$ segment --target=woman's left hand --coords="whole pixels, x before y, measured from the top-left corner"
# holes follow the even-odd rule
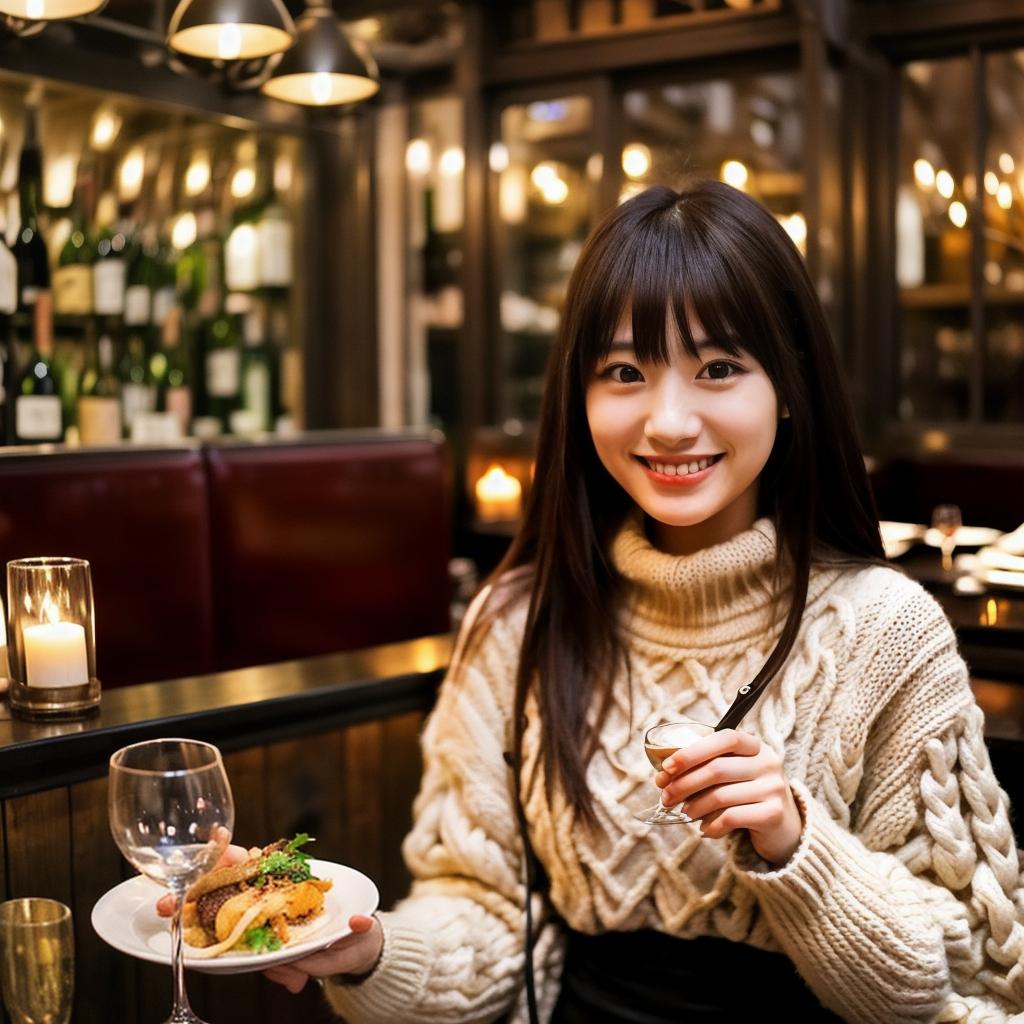
[[[799,808],[783,772],[782,761],[772,749],[751,733],[729,729],[716,732],[678,750],[664,761],[654,781],[663,790],[662,801],[668,807],[683,801],[683,808],[690,817],[701,819],[701,831],[706,837],[719,838],[737,829],[747,829],[755,851],[773,867],[782,867],[799,845],[803,824]]]

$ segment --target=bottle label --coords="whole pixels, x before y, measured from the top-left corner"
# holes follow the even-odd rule
[[[0,244],[0,313],[9,315],[15,312],[17,308],[17,260],[6,245]]]
[[[168,286],[156,290],[152,296],[152,322],[158,326],[162,326],[174,305],[176,297],[174,288]]]
[[[174,414],[180,423],[182,435],[188,435],[191,421],[192,404],[190,388],[182,386],[169,388],[166,393],[165,400],[167,411]]]
[[[116,397],[84,396],[79,398],[77,407],[78,423],[81,445],[118,445],[122,438],[122,418],[120,405]]]
[[[238,395],[240,383],[240,352],[236,349],[218,349],[208,353],[206,361],[206,381],[208,394],[214,397],[232,398]]]
[[[42,290],[38,286],[26,285],[21,290],[21,301],[23,306],[33,306],[36,302],[38,296]]]
[[[18,438],[25,441],[41,441],[53,442],[62,440],[62,429],[61,402],[58,396],[43,396],[21,395],[16,398],[15,428]]]
[[[292,235],[291,224],[286,220],[268,219],[261,222],[258,229],[258,246],[260,265],[260,280],[263,287],[289,287],[292,281]]]
[[[93,309],[94,290],[92,269],[89,265],[76,264],[57,268],[53,277],[54,305],[55,311],[62,314],[79,315],[89,315]]]
[[[248,291],[258,288],[260,281],[260,258],[257,232],[252,224],[245,223],[234,228],[228,238],[225,249],[225,284],[230,291]]]
[[[264,363],[254,362],[246,368],[244,379],[244,407],[252,413],[258,420],[258,430],[270,430],[270,390],[271,382],[268,368]]]
[[[122,387],[121,395],[124,423],[130,431],[136,418],[141,415],[155,410],[155,389],[145,384],[131,383],[124,383]]]
[[[124,318],[126,325],[143,325],[149,323],[151,310],[151,291],[147,285],[132,285],[126,289],[124,300]]]
[[[101,259],[94,266],[94,307],[97,315],[119,315],[124,312],[125,298],[125,280],[126,268],[124,259]]]

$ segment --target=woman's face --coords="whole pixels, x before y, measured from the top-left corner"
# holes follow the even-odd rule
[[[670,317],[669,366],[638,361],[633,350],[629,316],[619,324],[609,355],[596,366],[586,392],[587,417],[596,451],[606,469],[652,521],[654,543],[663,550],[684,555],[721,542],[750,527],[756,519],[759,476],[773,448],[780,410],[774,388],[761,365],[746,352],[734,358],[705,338],[697,325],[691,325],[700,353],[696,359],[685,351]]]

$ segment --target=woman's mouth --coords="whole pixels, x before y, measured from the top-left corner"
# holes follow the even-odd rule
[[[709,475],[717,464],[725,457],[725,453],[720,453],[703,457],[687,462],[665,462],[637,455],[634,457],[653,481],[660,484],[690,486],[699,483]]]

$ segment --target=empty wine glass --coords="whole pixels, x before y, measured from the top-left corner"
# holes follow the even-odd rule
[[[0,903],[0,973],[2,977],[3,1001],[12,1024],[70,1024],[74,986],[74,944],[71,913],[67,906],[55,900],[39,898],[23,898]]]
[[[956,545],[956,535],[962,524],[961,510],[958,506],[950,504],[940,504],[934,508],[932,515],[932,528],[941,534],[942,567],[945,572],[951,572],[953,568],[953,555]]]
[[[715,727],[684,716],[655,726],[645,732],[645,752],[655,771],[660,771],[663,762],[677,750],[713,733]],[[664,806],[660,799],[657,803],[634,813],[635,818],[650,824],[689,824],[699,820],[690,818],[682,809],[680,804],[670,807]]]
[[[142,742],[118,750],[110,759],[108,805],[111,834],[123,854],[140,872],[172,891],[176,899],[176,910],[172,920],[172,963],[174,975],[174,999],[172,1012],[165,1024],[204,1024],[189,1006],[184,983],[182,952],[182,915],[185,892],[199,877],[214,866],[229,843],[234,822],[233,799],[219,750],[210,744],[189,739],[171,738]]]

